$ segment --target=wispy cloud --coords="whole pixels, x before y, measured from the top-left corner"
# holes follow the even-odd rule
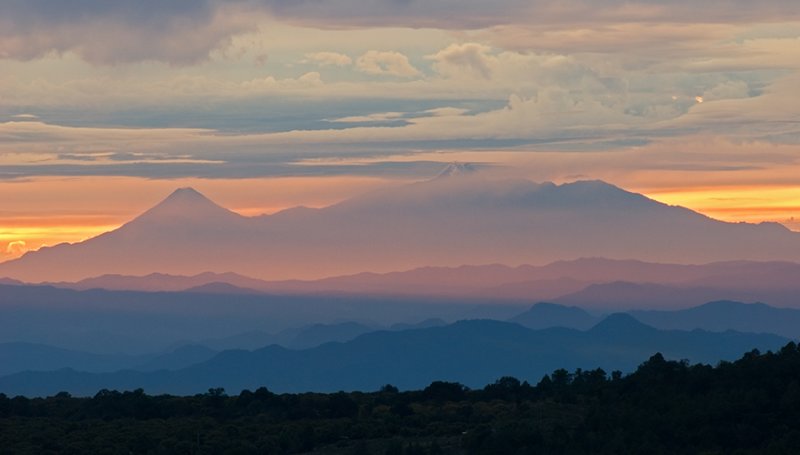
[[[21,240],[12,241],[7,244],[4,252],[6,256],[17,257],[22,255],[28,251],[28,248],[26,242]]]
[[[402,119],[406,116],[401,112],[387,112],[385,113],[376,113],[359,116],[352,116],[337,118],[330,121],[338,123],[356,123],[379,122],[392,121]]]

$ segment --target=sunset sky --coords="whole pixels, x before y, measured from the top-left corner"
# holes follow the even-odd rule
[[[489,173],[540,180],[600,179],[670,204],[684,205],[714,217],[734,221],[777,221],[800,231],[800,11],[795,0],[744,1],[634,0],[483,0],[117,0],[0,0],[0,262],[46,244],[81,240],[111,229],[150,207],[178,187],[193,186],[226,207],[251,216],[297,205],[322,206],[374,188],[433,177],[448,161],[482,163]]]

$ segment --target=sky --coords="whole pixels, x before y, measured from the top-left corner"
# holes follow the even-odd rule
[[[795,0],[714,0],[703,2],[684,0],[495,0],[116,0],[0,0],[0,261],[46,245],[82,240],[117,227],[180,187],[193,186],[226,207],[251,216],[297,205],[324,206],[371,189],[433,177],[449,161],[477,163],[496,174],[559,182],[598,178],[669,204],[680,204],[725,221],[776,221],[800,231],[800,11]]]

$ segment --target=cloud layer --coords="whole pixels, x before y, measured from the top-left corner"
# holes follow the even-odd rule
[[[732,0],[699,3],[687,0],[672,0],[664,2],[609,0],[581,0],[569,3],[553,0],[501,0],[494,2],[471,0],[439,0],[426,2],[402,0],[357,0],[292,1],[280,0],[121,0],[110,2],[102,0],[4,0],[0,17],[0,57],[25,60],[38,58],[51,53],[74,52],[91,63],[104,64],[151,60],[183,65],[206,60],[212,51],[225,47],[233,37],[256,30],[270,18],[310,27],[423,27],[462,30],[501,27],[504,43],[512,43],[512,36],[526,42],[542,38],[544,48],[555,38],[569,42],[579,38],[578,33],[601,35],[601,39],[595,40],[595,49],[613,45],[602,36],[634,37],[636,25],[622,26],[618,24],[641,24],[654,25],[669,36],[677,32],[658,24],[715,24],[785,21],[796,20],[800,14],[793,0],[767,0],[760,2]],[[659,36],[651,30],[646,39],[653,40]],[[606,33],[600,26],[612,28],[612,34]],[[684,30],[676,33],[693,34],[698,32]]]
[[[232,36],[254,29],[256,24],[243,13],[235,2],[220,2],[212,0],[176,0],[167,2],[155,0],[125,0],[110,2],[99,0],[79,0],[68,2],[53,0],[5,0],[2,5],[3,13],[0,17],[0,57],[27,60],[41,57],[49,53],[74,52],[91,63],[106,64],[145,60],[156,60],[179,64],[195,63],[208,57],[210,51],[227,42]]]

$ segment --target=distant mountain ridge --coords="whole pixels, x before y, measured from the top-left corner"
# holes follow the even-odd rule
[[[379,326],[386,327],[396,323],[413,324],[432,318],[448,321],[478,317],[504,319],[523,311],[519,305],[494,302],[487,304],[441,299],[434,302],[424,298],[318,295],[223,294],[196,292],[160,292],[114,291],[95,289],[79,291],[48,286],[16,285],[0,285],[0,343],[22,341],[84,351],[104,353],[148,353],[203,340],[229,337],[248,332],[264,332],[276,334],[285,330],[316,324],[335,324],[343,322],[355,322],[372,327]]]
[[[110,372],[122,369],[132,369],[138,371],[170,370],[184,368],[190,365],[208,360],[218,352],[204,346],[184,346],[174,350],[169,350],[157,355],[146,355],[96,354],[37,344],[16,342],[18,343],[0,343],[0,376],[25,371],[47,371],[68,368],[89,372]]]
[[[600,321],[600,318],[590,314],[581,308],[575,307],[570,307],[549,303],[540,302],[534,305],[528,310],[510,319],[509,322],[514,322],[531,329],[541,329],[555,327],[561,327],[582,330],[586,330],[592,327]]]
[[[768,302],[777,306],[792,307],[800,307],[800,302],[797,297],[800,293],[800,282],[783,287],[772,288],[749,282],[750,288],[731,277],[728,282],[717,287],[700,285],[701,280],[691,284],[671,284],[637,283],[620,281],[590,285],[579,291],[552,299],[556,303],[566,305],[621,310],[646,309],[690,308],[713,300],[733,300],[749,302]]]
[[[63,282],[45,283],[56,287],[79,290],[97,289],[116,290],[145,291],[159,292],[166,291],[183,291],[216,283],[224,283],[238,288],[249,289],[263,286],[265,282],[233,273],[217,273],[205,272],[192,276],[174,275],[159,273],[153,273],[142,276],[132,276],[113,274],[102,275],[74,282]]]
[[[632,311],[628,313],[615,313],[604,317],[590,314],[580,309],[553,304],[539,303],[509,319],[511,333],[519,333],[518,324],[537,332],[544,331],[554,336],[579,333],[579,339],[591,338],[587,345],[578,349],[585,355],[599,348],[603,357],[617,352],[623,357],[639,350],[641,346],[654,346],[661,350],[671,346],[681,350],[664,352],[699,354],[705,349],[690,343],[719,339],[726,340],[751,337],[755,340],[764,340],[757,334],[767,334],[793,340],[800,338],[800,310],[775,308],[762,304],[748,304],[720,301],[682,310],[666,311]],[[406,332],[434,328],[443,328],[451,324],[439,319],[431,319],[412,324],[397,323],[387,327],[372,326],[350,321],[327,324],[316,324],[287,329],[277,333],[254,330],[227,337],[189,340],[155,353],[133,355],[117,354],[96,354],[31,343],[0,343],[0,376],[30,371],[51,371],[66,368],[78,371],[98,373],[126,369],[138,371],[177,370],[209,360],[220,351],[260,351],[268,347],[270,352],[282,352],[291,357],[312,348],[333,343],[346,343],[371,333]],[[672,329],[687,332],[699,331],[708,335],[706,340],[691,339],[684,344],[664,342]],[[546,351],[547,343],[572,343],[569,338],[546,338],[541,348]],[[486,327],[495,327],[503,322],[483,320]],[[149,314],[151,324],[163,324],[161,320]],[[461,342],[455,338],[446,343]]]
[[[180,370],[145,373],[130,371],[100,374],[83,373],[72,370],[38,373],[20,373],[0,378],[0,389],[9,394],[50,395],[63,390],[79,395],[92,395],[101,389],[129,390],[141,387],[149,393],[193,394],[203,392],[213,387],[222,387],[230,393],[265,386],[276,392],[359,390],[376,390],[384,384],[391,383],[403,389],[419,388],[435,380],[455,381],[474,387],[488,383],[502,376],[512,376],[533,382],[556,369],[595,368],[630,371],[655,352],[662,352],[665,357],[710,363],[738,358],[744,352],[756,348],[762,350],[779,349],[787,340],[774,335],[761,335],[732,332],[714,333],[702,331],[660,331],[645,325],[627,315],[612,315],[587,331],[557,328],[532,331],[516,324],[484,320],[461,321],[447,326],[396,332],[382,331],[367,333],[345,343],[328,343],[308,350],[292,351],[274,345],[253,351],[234,350],[222,352],[209,360]]]
[[[77,244],[63,244],[31,252],[18,259],[0,263],[0,276],[31,282],[77,281],[102,274],[145,275],[154,272],[179,275],[194,275],[205,272],[231,272],[272,281],[298,278],[307,279],[371,271],[382,272],[428,266],[498,263],[512,264],[541,263],[585,257],[632,258],[654,262],[701,263],[728,260],[795,260],[800,257],[800,235],[776,224],[723,223],[680,207],[669,206],[600,181],[579,181],[560,185],[519,180],[486,179],[479,173],[454,172],[452,176],[371,192],[322,209],[291,209],[268,216],[246,218],[219,206],[191,188],[180,189],[137,218],[115,230]]]
[[[611,310],[691,307],[715,300],[760,301],[780,306],[792,306],[800,304],[796,296],[800,294],[800,264],[787,262],[756,262],[750,261],[722,262],[699,265],[666,264],[627,260],[613,260],[598,258],[584,258],[572,261],[560,261],[542,266],[525,265],[514,267],[498,265],[447,267],[427,267],[383,274],[366,273],[315,280],[266,281],[232,273],[203,273],[192,276],[185,276],[154,273],[142,276],[104,275],[75,282],[47,283],[53,286],[77,290],[98,289],[155,292],[192,292],[237,295],[253,294],[405,296],[414,297],[457,298],[473,301],[513,301],[526,302],[547,301],[573,306]]]
[[[766,333],[778,335],[790,339],[800,339],[800,308],[780,308],[761,303],[746,303],[731,301],[713,301],[687,308],[666,310],[653,310],[632,308],[622,313],[614,313],[603,321],[605,323],[623,318],[630,323],[630,318],[660,330],[703,330],[714,332],[734,331],[746,333]],[[533,329],[557,327],[585,330],[595,326],[603,319],[580,308],[550,303],[538,303],[508,320]]]
[[[716,301],[678,311],[637,310],[629,311],[632,316],[645,323],[664,329],[690,330],[699,327],[714,331],[735,330],[743,332],[760,333],[771,333],[793,339],[800,339],[800,310],[792,308],[777,308],[761,303],[748,304],[728,301]]]

